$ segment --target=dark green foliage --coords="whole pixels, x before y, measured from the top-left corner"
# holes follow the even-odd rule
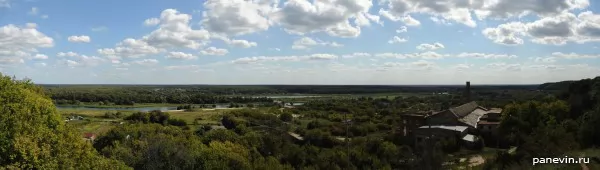
[[[169,125],[178,126],[187,126],[187,124],[184,120],[180,119],[176,119],[170,118],[172,119],[168,119],[167,122]]]
[[[42,88],[35,86],[32,82],[25,80],[23,82],[7,76],[0,75],[0,169],[115,169],[129,169],[122,162],[100,156],[88,143],[83,141],[75,128],[65,125],[60,115],[57,111],[52,102],[43,92]]]
[[[104,118],[111,119],[115,119],[123,117],[123,113],[116,111],[118,112],[106,112],[104,116],[102,117]]]
[[[280,120],[286,122],[292,122],[293,118],[292,114],[287,112],[286,113],[282,113],[280,116]]]

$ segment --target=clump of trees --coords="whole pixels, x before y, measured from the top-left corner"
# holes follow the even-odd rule
[[[66,125],[50,99],[44,95],[42,88],[36,86],[31,82],[27,80],[19,80],[6,76],[0,74],[0,107],[2,111],[0,115],[0,155],[0,169],[130,169],[122,162],[114,159],[106,158],[98,154],[90,144],[83,141],[76,129]]]
[[[121,112],[117,111],[118,112],[106,112],[104,116],[103,117],[103,118],[112,119],[116,119],[121,118],[125,115]]]
[[[187,124],[184,120],[171,118],[169,114],[165,112],[162,112],[158,110],[153,110],[155,111],[145,112],[137,112],[123,119],[134,122],[138,122],[146,124],[153,124],[151,123],[164,125],[183,126],[187,126]]]

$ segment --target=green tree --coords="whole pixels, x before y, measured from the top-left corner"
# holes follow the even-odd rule
[[[24,169],[129,169],[121,162],[102,157],[92,148],[90,144],[82,140],[80,134],[73,128],[64,124],[53,103],[43,92],[41,88],[34,85],[29,81],[22,81],[6,76],[0,75],[0,105],[1,109],[0,120],[0,151],[0,168],[5,167]]]
[[[293,115],[290,113],[286,112],[281,114],[280,115],[280,120],[284,121],[285,122],[291,122],[293,119]]]

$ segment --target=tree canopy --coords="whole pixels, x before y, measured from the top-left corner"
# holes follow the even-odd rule
[[[36,86],[31,82],[27,80],[19,80],[6,76],[0,75],[0,105],[2,108],[0,115],[0,167],[8,168],[31,169],[129,169],[122,162],[105,158],[99,155],[90,144],[85,142],[79,134],[72,128],[65,125],[52,102],[48,97],[44,95],[42,88]]]

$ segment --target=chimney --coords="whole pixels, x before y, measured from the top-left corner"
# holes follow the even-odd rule
[[[467,81],[466,84],[465,94],[465,98],[466,102],[471,102],[471,92],[470,85],[470,81]]]

